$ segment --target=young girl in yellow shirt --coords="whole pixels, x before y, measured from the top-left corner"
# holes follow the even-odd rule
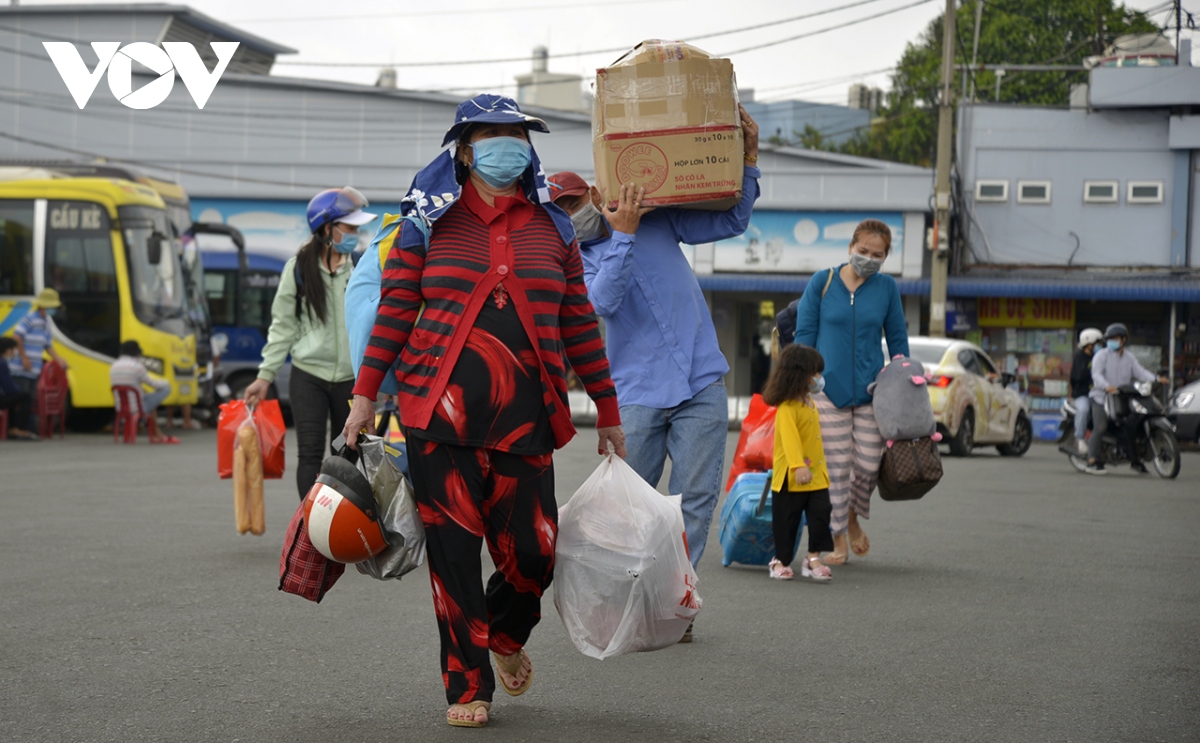
[[[820,561],[820,552],[832,550],[834,546],[830,527],[831,507],[828,477],[817,409],[811,398],[824,388],[824,359],[815,348],[797,344],[785,347],[772,370],[763,392],[764,401],[776,408],[773,481],[773,526],[776,554],[769,564],[770,578],[788,580],[795,576],[790,565],[794,558],[802,514],[808,519],[809,550],[801,568],[802,577],[826,583],[832,578],[829,568]]]

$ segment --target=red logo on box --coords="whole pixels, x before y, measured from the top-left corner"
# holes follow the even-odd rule
[[[639,142],[626,147],[617,158],[616,173],[620,184],[625,184],[631,181],[638,185],[644,185],[647,194],[651,194],[658,189],[666,182],[668,173],[668,160],[662,150],[656,146],[645,142]]]

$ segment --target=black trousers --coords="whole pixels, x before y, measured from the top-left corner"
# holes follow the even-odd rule
[[[9,426],[34,431],[29,426],[31,415],[31,396],[24,391],[14,395],[0,395],[0,408],[9,410]]]
[[[554,492],[552,454],[520,455],[489,449],[449,445],[421,439],[410,431],[408,446],[412,482],[427,536],[427,556],[441,646],[441,671],[449,704],[492,700],[496,684],[488,650],[509,656],[523,648],[541,617],[541,597],[552,582],[558,513]],[[481,580],[481,548],[485,541],[496,569],[484,586]]]
[[[1092,421],[1092,434],[1088,443],[1088,461],[1098,461],[1101,447],[1101,439],[1108,429],[1109,421],[1104,405],[1090,401]],[[1132,464],[1140,461],[1136,444],[1137,432],[1133,426],[1129,425],[1128,416],[1125,423],[1117,429],[1118,441],[1128,454]]]
[[[834,546],[830,524],[831,510],[830,494],[828,489],[794,492],[789,490],[786,481],[782,491],[773,492],[772,521],[777,560],[789,566],[794,559],[802,515],[807,519],[809,543],[809,552],[819,553],[833,550]]]
[[[29,431],[35,433],[39,432],[37,402],[37,386],[39,379],[14,375],[13,381],[22,393],[28,396],[28,402],[25,408],[25,414],[23,418],[15,413],[10,417],[10,425],[16,425]]]
[[[293,366],[289,388],[290,404],[297,438],[298,458],[296,481],[299,496],[302,500],[314,484],[324,458],[333,452],[329,442],[341,432],[349,415],[354,379],[338,382],[328,382]]]

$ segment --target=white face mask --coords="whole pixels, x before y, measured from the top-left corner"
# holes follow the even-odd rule
[[[571,221],[575,228],[577,239],[582,242],[598,238],[603,236],[605,227],[602,212],[589,200],[584,206],[571,215]]]

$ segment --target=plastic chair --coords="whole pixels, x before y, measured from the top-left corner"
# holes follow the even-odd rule
[[[8,420],[8,409],[0,409],[0,440],[7,440]]]
[[[134,386],[118,385],[112,387],[114,399],[114,407],[116,415],[113,428],[114,443],[118,443],[120,434],[124,433],[124,444],[136,444],[137,434],[137,429],[139,422],[149,418],[143,411],[141,390]],[[147,428],[148,437],[151,436]]]
[[[57,427],[61,438],[65,438],[65,416],[68,391],[68,382],[66,372],[57,362],[51,361],[45,364],[37,384],[37,395],[40,435],[43,439],[52,437],[55,427],[51,417],[57,417]]]

